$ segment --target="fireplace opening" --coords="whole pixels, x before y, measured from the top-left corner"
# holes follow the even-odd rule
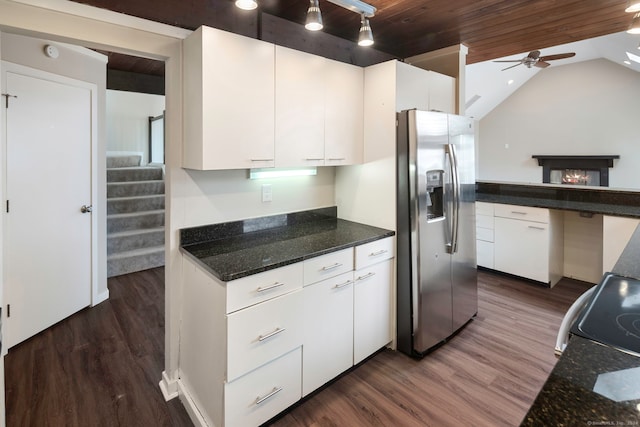
[[[567,185],[596,186],[609,187],[609,168],[613,167],[613,159],[619,159],[619,155],[579,156],[555,155],[533,155],[532,158],[537,159],[539,165],[543,167],[543,177],[542,182],[547,183]]]

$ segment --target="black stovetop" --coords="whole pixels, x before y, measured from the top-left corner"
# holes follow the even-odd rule
[[[583,311],[572,327],[570,333],[613,347],[640,357],[640,280],[619,276],[612,273],[607,273],[603,277],[587,306]]]

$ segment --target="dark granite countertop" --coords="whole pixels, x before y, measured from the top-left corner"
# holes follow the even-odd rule
[[[521,425],[526,426],[640,426],[640,357],[616,349],[575,335],[570,338],[566,348],[526,416]],[[612,270],[614,274],[640,280],[640,225],[634,233]]]
[[[321,255],[395,235],[393,231],[366,225],[337,218],[335,207],[319,210],[273,216],[237,222],[212,225],[181,230],[181,251],[189,256],[222,281],[226,282],[250,275],[291,264]]]
[[[640,218],[640,192],[629,190],[620,190],[597,187],[583,187],[542,184],[529,184],[486,182],[476,182],[476,200],[480,202],[486,202],[574,211],[599,214]]]
[[[640,418],[640,358],[577,336],[573,336],[563,354],[550,375],[530,410],[520,426],[638,426]]]

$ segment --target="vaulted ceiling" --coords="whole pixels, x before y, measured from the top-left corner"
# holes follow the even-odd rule
[[[626,0],[370,0],[366,3],[378,8],[371,24],[375,39],[375,49],[400,58],[404,58],[460,43],[470,48],[466,63],[471,64],[514,54],[572,42],[627,30],[633,15],[624,12]],[[205,25],[250,35],[253,30],[259,39],[261,14],[265,13],[298,23],[304,23],[308,3],[304,0],[258,0],[259,10],[248,12],[235,8],[231,0],[74,0],[86,4],[189,29]],[[325,32],[344,39],[356,41],[359,27],[359,15],[326,1],[320,0]],[[136,68],[136,64],[111,56],[111,66]],[[144,68],[144,60],[137,65]]]

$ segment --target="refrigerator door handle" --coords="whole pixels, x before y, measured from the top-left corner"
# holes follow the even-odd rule
[[[458,244],[459,218],[460,196],[460,184],[459,180],[457,159],[455,147],[453,144],[446,144],[446,151],[449,156],[452,180],[453,194],[453,210],[451,213],[451,236],[450,253],[456,253]]]

